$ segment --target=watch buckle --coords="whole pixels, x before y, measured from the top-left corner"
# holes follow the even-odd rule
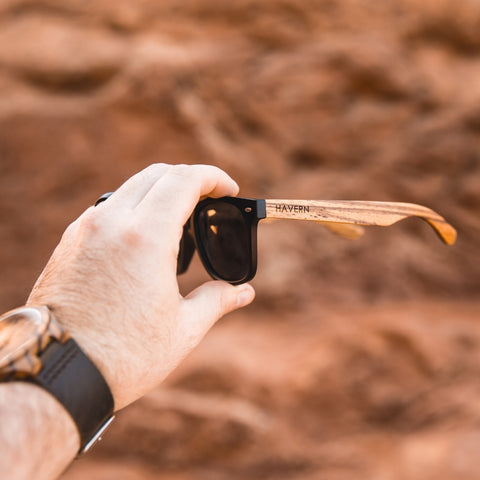
[[[116,415],[112,415],[102,424],[94,435],[80,451],[78,455],[79,456],[80,456],[88,452],[96,442],[101,440],[102,435],[110,425],[114,419]]]

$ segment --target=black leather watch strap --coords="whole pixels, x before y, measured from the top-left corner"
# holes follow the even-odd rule
[[[32,381],[41,386],[55,396],[71,415],[77,426],[81,440],[81,453],[92,439],[96,439],[98,433],[102,431],[112,417],[114,405],[113,398],[109,387],[98,369],[83,352],[73,339],[69,339],[66,343],[62,344],[53,340],[42,353],[40,357],[43,367],[39,373]]]

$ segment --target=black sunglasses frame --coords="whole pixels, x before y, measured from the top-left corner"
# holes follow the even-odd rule
[[[248,236],[248,254],[249,262],[246,266],[246,273],[240,278],[227,281],[233,285],[241,284],[249,281],[254,278],[257,268],[257,232],[258,222],[262,219],[266,218],[266,202],[262,199],[254,199],[235,197],[210,198],[210,197],[199,202],[188,220],[183,227],[183,233],[180,242],[179,251],[177,261],[177,275],[181,275],[187,271],[196,249],[204,267],[209,275],[213,278],[219,280],[225,280],[224,276],[220,275],[211,261],[201,237],[201,229],[199,225],[202,212],[219,204],[229,204],[235,207],[241,215],[247,228]],[[109,198],[114,192],[109,192],[104,194],[96,201],[95,206],[96,206]]]
[[[253,199],[234,197],[223,197],[218,199],[208,198],[199,202],[183,229],[177,262],[177,273],[181,274],[187,270],[196,249],[206,270],[213,278],[223,280],[235,285],[247,282],[255,276],[257,265],[257,227],[260,220],[265,218],[305,220],[317,222],[336,234],[349,239],[357,238],[363,234],[363,226],[389,226],[408,217],[419,217],[430,225],[445,244],[454,245],[457,235],[455,228],[436,212],[422,205],[398,202],[325,200],[307,200]],[[234,213],[225,211],[226,205],[235,207],[244,223],[238,223],[233,227],[227,228],[228,220],[236,221],[240,218]],[[95,206],[106,200],[113,192],[110,192],[103,195],[96,201]],[[218,234],[219,225],[215,223],[226,213],[221,224],[223,235]],[[217,258],[217,268],[214,261],[208,257]],[[243,253],[241,258],[237,252]],[[234,237],[238,237],[238,243]]]
[[[249,263],[245,266],[246,270],[245,274],[240,278],[226,280],[233,285],[242,284],[254,278],[257,268],[257,232],[258,222],[262,219],[266,218],[266,205],[265,200],[259,199],[252,199],[236,197],[223,197],[218,199],[212,198],[208,198],[198,203],[190,219],[187,223],[189,236],[193,232],[194,244],[198,252],[203,265],[212,278],[219,280],[225,280],[224,275],[220,274],[210,260],[204,242],[201,237],[201,229],[200,225],[202,212],[215,206],[221,204],[228,204],[233,206],[238,210],[242,217],[246,227],[248,236],[248,253]],[[185,235],[185,226],[180,247],[179,261],[177,264],[177,274],[184,273],[187,269],[193,256],[192,243]],[[182,247],[187,250],[182,252]]]

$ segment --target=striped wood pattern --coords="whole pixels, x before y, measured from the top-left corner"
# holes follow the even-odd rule
[[[455,242],[457,234],[455,229],[440,215],[427,207],[415,204],[394,202],[360,201],[289,200],[269,199],[266,203],[266,217],[315,221],[321,223],[388,226],[408,217],[418,217],[429,223],[440,237],[446,244],[451,245]]]

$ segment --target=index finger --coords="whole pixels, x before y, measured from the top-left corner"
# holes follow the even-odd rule
[[[172,165],[155,183],[137,206],[138,214],[146,217],[151,221],[159,222],[165,226],[171,223],[175,228],[183,226],[201,197],[209,196],[217,198],[224,196],[236,196],[239,190],[237,183],[226,173],[217,167],[206,165]]]

